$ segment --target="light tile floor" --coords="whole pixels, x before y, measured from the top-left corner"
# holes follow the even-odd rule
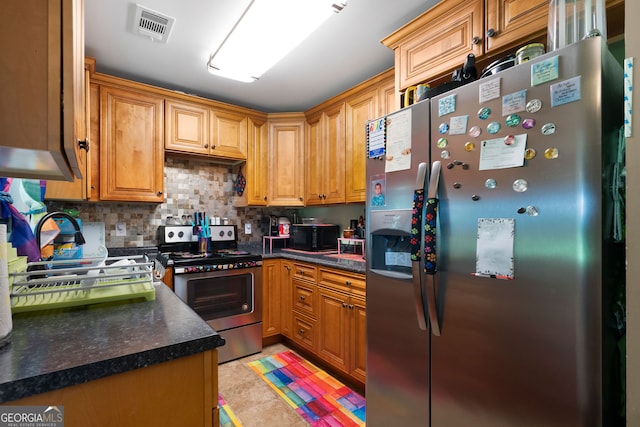
[[[277,395],[274,390],[261,379],[252,369],[247,366],[248,362],[255,360],[287,350],[289,348],[279,343],[264,348],[261,353],[221,364],[218,368],[219,386],[219,391],[244,427],[305,427],[309,426],[300,415]]]

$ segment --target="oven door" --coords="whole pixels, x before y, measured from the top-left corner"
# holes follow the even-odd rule
[[[175,293],[216,330],[220,331],[260,322],[262,317],[262,271],[260,267],[240,269],[175,275]]]

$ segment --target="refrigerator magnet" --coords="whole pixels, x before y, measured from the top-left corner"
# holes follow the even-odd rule
[[[526,105],[526,89],[508,94],[502,97],[502,116],[506,116],[518,112],[525,111]]]
[[[453,95],[446,96],[438,100],[438,111],[439,117],[455,112],[456,108],[456,94],[451,94]]]
[[[452,135],[462,135],[466,133],[467,129],[468,121],[469,117],[470,116],[466,115],[461,116],[451,117],[450,121],[450,125],[449,134]]]
[[[385,198],[386,182],[386,175],[376,175],[371,178],[371,206],[380,207],[386,204]]]
[[[535,86],[554,80],[558,79],[559,74],[558,69],[558,56],[555,56],[531,65],[531,85]]]
[[[554,107],[581,100],[581,76],[576,76],[576,77],[554,84],[550,86],[551,102],[551,107]]]

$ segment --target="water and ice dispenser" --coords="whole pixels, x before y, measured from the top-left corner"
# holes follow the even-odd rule
[[[411,253],[411,210],[378,210],[370,213],[370,222],[369,226],[371,230],[370,237],[370,248],[368,260],[372,271],[376,271],[382,274],[390,274],[401,277],[405,275],[409,278],[412,274]]]

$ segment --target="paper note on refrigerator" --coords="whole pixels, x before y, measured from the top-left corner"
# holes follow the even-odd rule
[[[505,279],[511,279],[514,275],[514,242],[515,220],[511,218],[479,218],[478,221],[476,254],[476,275]]]
[[[485,170],[502,169],[516,167],[520,167],[524,165],[524,157],[527,141],[527,134],[522,134],[518,135],[509,135],[506,137],[481,141],[480,152],[479,170]]]
[[[386,145],[385,172],[391,172],[410,169],[411,165],[411,122],[412,118],[411,113],[411,109],[404,109],[387,117],[387,140]]]

